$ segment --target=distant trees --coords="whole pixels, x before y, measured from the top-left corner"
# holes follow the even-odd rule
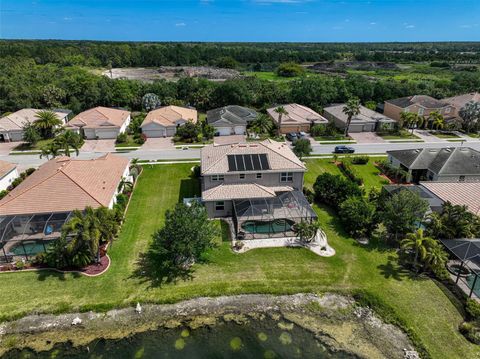
[[[283,77],[295,77],[303,75],[305,73],[305,69],[300,65],[293,62],[287,62],[289,63],[284,63],[280,64],[276,70],[277,75]]]
[[[146,93],[142,98],[142,107],[148,112],[153,110],[161,106],[161,102],[159,98],[156,94],[152,93]]]

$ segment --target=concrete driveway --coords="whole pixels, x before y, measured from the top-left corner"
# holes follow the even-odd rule
[[[85,140],[85,142],[81,149],[81,152],[114,152],[115,150],[115,139],[107,139],[103,140]]]
[[[164,138],[148,138],[145,143],[141,146],[140,150],[148,150],[169,149],[173,149],[174,145],[171,137],[168,137]]]
[[[245,143],[246,141],[246,136],[244,135],[231,135],[229,136],[220,136],[214,137],[214,144],[219,145],[233,144],[240,143]]]
[[[0,155],[8,155],[15,147],[19,146],[22,142],[1,142],[0,145]]]
[[[386,141],[385,140],[373,132],[360,132],[358,133],[349,133],[349,136],[353,138],[356,142],[360,144],[363,143],[383,143]]]

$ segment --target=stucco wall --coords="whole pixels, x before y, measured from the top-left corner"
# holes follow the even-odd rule
[[[219,185],[223,183],[227,184],[248,183],[257,183],[264,186],[268,187],[281,186],[290,186],[301,191],[303,187],[303,180],[304,172],[293,172],[293,182],[280,182],[281,173],[262,173],[262,178],[256,179],[256,173],[245,173],[245,179],[239,179],[239,173],[233,174],[228,174],[224,175],[224,181],[212,181],[212,176],[204,176],[203,181],[203,191]]]
[[[15,167],[14,169],[0,179],[0,191],[6,190],[9,185],[19,176],[18,172],[16,168]]]

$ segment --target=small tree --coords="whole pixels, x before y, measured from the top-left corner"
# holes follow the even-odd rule
[[[295,224],[293,228],[294,232],[301,242],[306,243],[310,243],[316,235],[317,231],[320,227],[319,223],[317,221],[309,222],[305,221],[301,221],[301,222]]]
[[[60,147],[57,143],[53,142],[47,144],[41,148],[40,158],[46,157],[48,159],[54,158],[58,156],[60,153],[61,148]]]
[[[349,133],[349,127],[351,123],[353,117],[358,115],[360,112],[360,100],[357,98],[352,98],[347,101],[347,102],[343,109],[343,113],[347,115],[347,121],[344,134],[346,138],[347,137]]]
[[[419,267],[419,261],[423,261],[427,257],[429,242],[433,242],[433,239],[429,237],[424,237],[422,229],[418,229],[416,232],[407,234],[406,238],[401,241],[401,248],[405,250],[412,250],[414,254],[413,264],[416,273],[418,273]]]
[[[165,224],[163,228],[156,232],[153,236],[153,242],[146,256],[146,262],[151,279],[158,284],[174,281],[178,278],[187,278],[191,276],[191,264],[199,259],[208,249],[213,247],[213,241],[217,234],[217,229],[214,222],[208,220],[208,216],[204,207],[193,201],[190,207],[182,203],[176,205],[175,210],[168,210],[165,215]]]
[[[336,209],[338,209],[341,203],[345,201],[349,197],[362,195],[362,190],[353,182],[339,175],[335,175],[328,173],[323,173],[317,177],[316,181],[313,187],[315,192],[315,196],[316,200],[331,206]]]
[[[471,101],[464,105],[464,107],[460,109],[459,114],[462,119],[463,125],[464,130],[469,133],[480,124],[480,103]]]
[[[70,150],[73,149],[78,157],[79,151],[84,142],[80,134],[69,130],[65,130],[54,139],[52,144],[58,148],[63,150],[64,154],[70,158]]]
[[[270,132],[274,126],[273,122],[272,122],[271,118],[263,114],[259,114],[257,118],[251,123],[251,129],[255,132],[259,134],[266,134],[270,133]]]
[[[34,125],[30,123],[26,123],[23,127],[23,140],[31,146],[35,146],[41,138],[40,134],[36,127]]]
[[[159,98],[156,94],[152,93],[146,93],[142,98],[142,107],[147,111],[151,111],[161,106],[161,102]]]
[[[432,111],[434,112],[431,112],[428,118],[428,123],[430,124],[430,128],[432,129],[436,128],[435,129],[443,128],[445,121],[443,115],[436,111]]]
[[[347,232],[354,237],[361,238],[369,235],[373,229],[376,209],[375,205],[369,202],[366,198],[358,196],[359,197],[350,197],[340,204],[339,216]]]
[[[301,159],[305,156],[309,156],[312,151],[311,142],[307,139],[298,139],[294,144],[293,152]]]
[[[422,199],[418,194],[406,189],[404,189],[394,194],[390,198],[386,199],[379,214],[381,220],[389,232],[389,233],[394,235],[396,241],[399,235],[405,235],[408,233],[414,232],[417,226],[423,219],[428,208],[428,202]]]

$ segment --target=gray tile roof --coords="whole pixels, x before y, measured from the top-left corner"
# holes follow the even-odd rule
[[[352,123],[375,123],[379,122],[390,123],[396,122],[396,121],[384,115],[369,109],[364,106],[360,106],[360,113],[352,118]],[[329,114],[337,119],[342,122],[346,124],[348,117],[343,111],[346,104],[338,104],[330,106],[324,108],[324,113]]]
[[[410,169],[427,169],[437,174],[446,175],[480,175],[480,152],[468,147],[458,147],[454,148],[436,148],[414,149],[387,151],[388,154],[399,161],[404,165]]]
[[[425,95],[414,95],[416,96],[411,96],[394,99],[389,100],[385,101],[401,108],[405,108],[410,106],[416,104],[429,109],[436,109],[442,108],[449,105],[444,102]]]
[[[256,111],[245,107],[235,105],[227,106],[211,110],[207,112],[207,122],[212,125],[218,125],[222,124],[229,125],[246,125],[247,123],[256,119],[258,115]]]

